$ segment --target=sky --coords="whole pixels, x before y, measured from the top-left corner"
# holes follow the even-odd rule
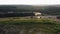
[[[0,0],[0,5],[59,5],[60,4],[60,0]]]

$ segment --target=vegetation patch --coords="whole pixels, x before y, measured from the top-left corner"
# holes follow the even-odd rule
[[[41,33],[46,32],[44,33],[56,34],[60,34],[59,31],[60,33],[60,22],[48,19],[22,19],[24,20],[18,19],[19,20],[15,19],[8,19],[10,20],[0,21],[0,25],[6,25],[6,26],[8,29],[11,28],[9,25],[15,25],[13,27],[17,28],[16,31],[17,29],[21,30],[19,29],[25,30],[24,33],[31,34],[29,33],[33,34],[37,34],[38,31],[38,34],[41,30]],[[30,32],[31,29],[32,32]],[[18,27],[18,26],[19,26],[20,27]],[[16,32],[15,31],[15,33],[16,33]]]

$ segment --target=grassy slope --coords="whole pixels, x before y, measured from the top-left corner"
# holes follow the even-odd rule
[[[32,32],[40,31],[38,30],[41,29],[41,31],[50,32],[55,34],[56,33],[60,32],[60,22],[55,21],[48,19],[8,19],[7,21],[7,19],[3,21],[0,20],[0,24],[9,25],[24,25],[24,28],[25,26],[27,30],[31,29],[32,28],[36,28],[35,31]]]

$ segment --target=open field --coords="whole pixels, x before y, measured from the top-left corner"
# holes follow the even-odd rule
[[[13,18],[12,17],[10,18],[0,18],[0,30],[1,30],[0,34],[60,34],[60,22],[52,20],[53,19],[40,19],[34,18],[36,19],[32,18],[15,18],[17,17]],[[1,26],[2,26],[2,27],[1,28]]]
[[[10,20],[14,21],[18,20],[16,21],[21,20],[48,20],[55,21],[59,19],[55,19],[47,18],[41,18],[37,19],[39,18],[35,18],[25,17],[9,17],[5,18],[0,18],[0,21],[10,21]]]

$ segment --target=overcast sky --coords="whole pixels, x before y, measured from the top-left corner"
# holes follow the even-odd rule
[[[53,5],[60,4],[60,0],[0,0],[0,5],[14,5],[12,4],[17,5],[15,4],[22,5]]]

